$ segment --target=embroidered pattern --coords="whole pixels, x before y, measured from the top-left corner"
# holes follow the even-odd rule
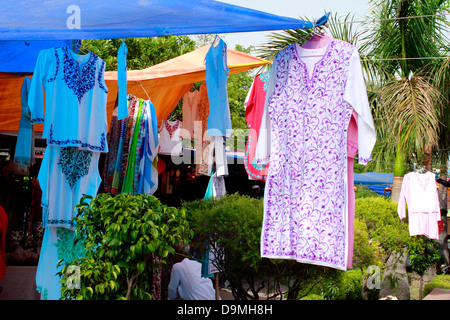
[[[99,87],[105,91],[105,93],[108,93],[108,89],[103,84],[103,74],[105,66],[105,61],[102,61],[100,69],[98,73],[98,81]]]
[[[91,52],[89,59],[86,63],[81,64],[74,59],[71,55],[67,47],[63,47],[63,80],[67,85],[74,93],[78,97],[79,104],[85,93],[93,89],[95,85],[95,81],[96,63],[98,56]]]
[[[31,120],[31,123],[34,124],[38,123],[42,123],[44,122],[44,118],[35,118]]]
[[[264,83],[263,89],[265,90],[263,91],[267,91],[268,87],[269,74],[270,73],[266,71],[266,72],[261,73],[259,76],[260,80]]]
[[[88,174],[91,160],[92,156],[92,152],[87,150],[81,150],[76,147],[62,147],[60,157],[58,161],[58,165],[60,165],[61,169],[67,180],[71,188],[73,188],[76,182],[86,175]]]
[[[162,131],[163,127],[166,129],[169,134],[170,138],[172,139],[174,134],[179,127],[181,126],[182,122],[178,120],[177,119],[173,125],[171,125],[165,118],[162,122],[160,133]]]
[[[100,145],[94,145],[87,143],[83,142],[79,139],[75,139],[57,140],[53,138],[53,125],[51,125],[49,132],[49,144],[52,145],[66,146],[69,145],[74,146],[72,145],[77,145],[82,148],[86,148],[93,151],[97,151],[101,152],[106,150],[106,135],[104,132],[101,134],[100,141]]]
[[[55,70],[55,74],[54,77],[48,79],[48,81],[49,83],[55,81],[59,71],[60,60],[56,49],[54,53],[55,54],[56,66]]]
[[[277,55],[276,59],[278,63],[275,88],[268,101],[268,109],[272,125],[272,151],[266,188],[264,221],[262,230],[261,249],[262,256],[271,258],[292,259],[302,262],[327,266],[342,269],[346,268],[346,224],[344,218],[346,199],[344,179],[347,173],[346,138],[346,130],[351,114],[351,106],[343,100],[350,58],[354,48],[351,44],[336,40],[332,40],[323,58],[315,64],[313,74],[310,79],[305,65],[297,51],[297,44],[293,44]]]

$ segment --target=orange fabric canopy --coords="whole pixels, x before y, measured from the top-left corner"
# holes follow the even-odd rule
[[[183,95],[191,89],[195,82],[204,81],[206,72],[204,61],[210,45],[206,45],[196,50],[174,58],[148,68],[141,70],[132,70],[127,72],[127,92],[141,98],[145,99],[149,97],[155,108],[158,121],[165,119],[172,112]],[[231,74],[246,71],[266,65],[269,61],[257,58],[248,54],[233,50],[227,49],[227,63]],[[108,111],[112,112],[117,94],[117,72],[105,72],[105,79],[109,90],[108,97]]]
[[[127,70],[127,93],[132,94],[140,98],[146,99],[150,98],[155,107],[158,121],[165,119],[172,112],[183,95],[191,89],[194,83],[205,79],[205,70],[204,59],[211,45],[207,45],[196,50],[142,70]],[[6,73],[0,74],[0,132],[12,131],[16,133],[19,129],[21,110],[20,94],[23,76]],[[230,74],[246,71],[266,65],[270,62],[238,51],[227,49],[227,61]],[[118,92],[117,77],[117,71],[107,71],[104,76],[108,89],[108,99],[107,106],[108,120],[111,118]],[[35,126],[37,132],[42,132],[42,124]]]

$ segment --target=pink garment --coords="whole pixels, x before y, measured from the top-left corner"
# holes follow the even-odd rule
[[[352,269],[353,254],[354,236],[355,203],[354,178],[353,172],[354,164],[354,159],[358,151],[358,130],[357,121],[358,117],[357,113],[353,110],[352,116],[350,120],[347,137],[347,164],[348,186],[348,249],[347,268]]]
[[[249,96],[246,102],[245,118],[249,129],[249,136],[246,145],[244,163],[247,174],[253,179],[264,181],[266,181],[269,165],[263,166],[258,166],[254,161],[255,154],[261,123],[261,119],[263,113],[267,87],[269,76],[268,72],[264,72],[255,77]]]
[[[439,202],[435,176],[432,172],[427,172],[423,174],[416,172],[410,172],[404,176],[398,204],[398,214],[401,220],[406,218],[406,210],[405,201],[408,208],[409,232],[411,236],[418,235],[423,235],[431,239],[439,240],[438,223],[441,219]]]

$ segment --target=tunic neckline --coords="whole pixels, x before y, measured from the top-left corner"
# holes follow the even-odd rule
[[[309,76],[307,65],[305,61],[299,51],[300,49],[309,51],[313,51],[323,49],[323,47],[315,49],[309,49],[303,48],[296,42],[294,43],[295,45],[294,49],[297,56],[299,60],[303,65],[305,67],[307,79],[310,84],[315,75],[317,67],[318,64],[324,60],[324,59],[328,54],[330,50],[332,43],[334,43],[335,39],[330,39],[330,40],[326,46],[324,53],[323,53],[321,58],[313,64],[313,70],[310,77],[310,74]]]

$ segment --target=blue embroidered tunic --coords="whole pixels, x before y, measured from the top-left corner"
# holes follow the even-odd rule
[[[64,146],[74,146],[96,152],[107,152],[108,148],[106,140],[107,130],[107,121],[106,104],[108,91],[104,79],[105,62],[92,52],[85,55],[76,54],[66,47],[44,49],[39,53],[31,84],[28,103],[30,108],[32,123],[44,123],[43,138],[47,139],[47,145]],[[45,101],[45,115],[44,112],[44,99]]]

